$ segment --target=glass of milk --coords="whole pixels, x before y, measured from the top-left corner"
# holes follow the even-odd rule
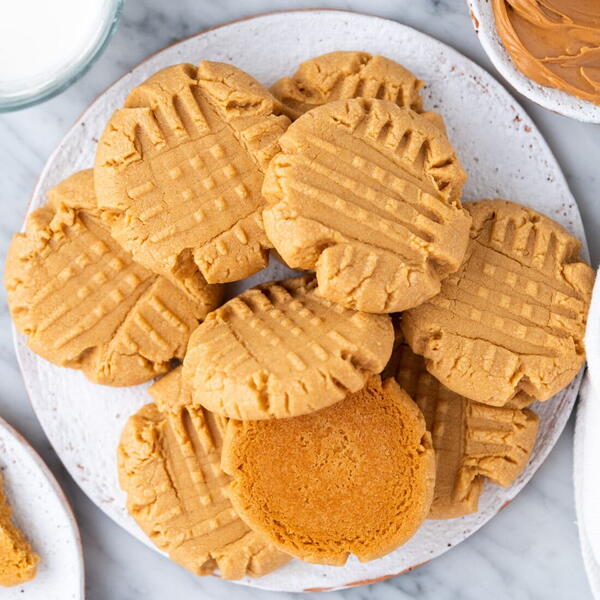
[[[47,99],[61,92],[83,75],[106,46],[116,27],[121,9],[123,0],[0,0],[0,112],[27,107]]]

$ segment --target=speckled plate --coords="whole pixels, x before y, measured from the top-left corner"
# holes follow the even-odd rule
[[[566,228],[585,243],[580,214],[559,167],[541,135],[517,102],[487,73],[459,53],[436,40],[396,22],[344,11],[313,10],[267,14],[225,25],[192,37],[158,52],[119,80],[92,104],[72,128],[48,162],[32,197],[31,211],[44,203],[47,189],[77,169],[92,165],[96,141],[112,111],[121,105],[128,91],[159,68],[182,61],[197,62],[201,59],[228,61],[246,70],[266,84],[294,71],[300,61],[325,52],[343,49],[362,50],[386,55],[406,65],[428,84],[423,91],[426,107],[443,113],[450,136],[470,177],[464,193],[467,200],[500,195],[527,205],[561,222]],[[150,543],[126,512],[124,495],[118,488],[115,453],[121,429],[127,417],[148,400],[145,385],[120,390],[90,384],[80,372],[55,367],[29,351],[22,336],[16,335],[16,346],[24,378],[35,410],[51,442],[76,481],[100,508],[139,539]],[[404,572],[447,551],[482,526],[519,492],[543,461],[560,434],[574,404],[580,378],[550,401],[536,407],[541,419],[540,435],[527,469],[508,490],[487,485],[477,514],[453,520],[427,522],[405,546],[383,558],[363,565],[353,558],[342,568],[318,566],[295,561],[274,573],[256,580],[246,579],[240,583],[265,589],[291,591],[332,589],[369,583]],[[284,277],[287,271],[274,260],[272,266],[252,278],[252,283]]]
[[[492,2],[488,0],[467,0],[474,27],[483,48],[496,68],[505,79],[511,85],[519,92],[534,102],[554,112],[585,122],[600,123],[600,106],[579,98],[557,89],[540,85],[522,73],[515,65],[505,48],[497,32]]]
[[[27,583],[7,588],[0,588],[0,598],[8,600],[84,600],[84,574],[82,550],[77,524],[67,500],[51,472],[25,438],[0,418],[0,466],[4,479],[6,493],[13,510],[13,520],[24,533],[35,551],[40,557],[36,577]]]

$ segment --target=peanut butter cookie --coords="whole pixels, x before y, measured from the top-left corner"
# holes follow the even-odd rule
[[[365,52],[351,51],[336,51],[313,58],[301,63],[294,75],[280,79],[271,88],[271,92],[282,104],[287,115],[293,120],[311,109],[335,100],[361,97],[388,100],[401,106],[410,108],[416,112],[422,112],[422,101],[419,91],[423,84],[408,70],[399,64],[383,56],[373,56]]]
[[[270,244],[265,235],[261,217],[264,202],[261,192],[264,170],[270,159],[279,149],[277,141],[289,123],[288,117],[276,115],[279,103],[252,77],[230,65],[204,61],[197,68],[189,64],[180,64],[161,70],[130,92],[123,108],[113,114],[98,144],[95,167],[95,183],[100,207],[113,213],[112,235],[139,262],[154,272],[170,277],[183,258],[189,255],[195,266],[210,283],[233,281],[245,278],[266,266]]]
[[[276,549],[261,535],[250,530],[237,515],[225,493],[230,478],[220,468],[222,437],[225,420],[201,408],[193,408],[188,401],[178,368],[165,376],[149,389],[156,403],[147,404],[129,419],[122,434],[118,452],[119,482],[127,496],[127,508],[136,521],[158,547],[169,554],[171,559],[198,575],[212,574],[217,568],[224,579],[238,579],[246,575],[259,577],[286,563],[290,557]]]
[[[350,392],[359,391],[370,375],[381,372],[389,357],[393,342],[393,329],[388,315],[371,315],[354,311],[332,303],[319,295],[314,278],[301,277],[294,279],[269,283],[246,291],[207,316],[205,321],[192,335],[184,362],[184,377],[191,387],[193,401],[218,414],[237,419],[263,419],[295,416],[317,410],[341,400]]]
[[[552,220],[523,206],[499,199],[464,204],[473,218],[471,238],[464,262],[459,271],[444,280],[440,294],[403,315],[402,326],[405,338],[415,352],[425,357],[427,370],[448,388],[472,400],[495,406],[515,405],[522,406],[533,400],[547,400],[571,382],[585,361],[583,338],[595,272],[579,258],[580,243]]]
[[[233,477],[228,494],[239,515],[256,531],[262,534],[283,551],[309,562],[342,566],[351,552],[362,561],[369,561],[389,553],[409,539],[427,516],[433,496],[435,463],[430,434],[426,431],[423,416],[415,404],[392,378],[383,383],[376,375],[370,379],[366,387],[328,408],[300,417],[267,421],[229,421],[226,431],[222,457],[222,468]]]
[[[7,498],[3,489],[3,477],[0,472],[0,586],[13,586],[27,582],[35,577],[39,558],[33,551],[30,544],[19,529],[15,525],[11,518],[12,511]]]
[[[53,363],[82,370],[91,381],[111,385],[133,385],[151,378],[168,369],[173,358],[183,358],[190,334],[207,313],[218,305],[221,293],[220,286],[209,286],[198,273],[188,273],[185,264],[180,265],[173,278],[177,284],[155,274],[133,261],[111,236],[109,226],[101,217],[95,203],[92,170],[76,173],[49,191],[49,203],[28,216],[26,232],[15,236],[10,247],[5,267],[5,284],[8,294],[8,302],[16,328],[27,336],[27,342],[31,349]]]
[[[309,111],[292,124],[280,140],[282,151],[273,158],[266,173],[263,191],[270,205],[262,212],[267,235],[289,267],[316,271],[320,292],[326,298],[350,308],[374,313],[397,312],[417,305],[439,292],[441,279],[458,269],[465,252],[471,219],[460,203],[461,188],[466,178],[452,147],[442,131],[422,116],[387,101],[356,99],[336,101]]]
[[[453,518],[477,511],[479,497],[482,491],[485,478],[505,487],[510,485],[522,471],[527,463],[535,442],[538,426],[538,418],[532,411],[490,406],[471,401],[451,391],[440,383],[426,370],[423,358],[413,353],[408,345],[402,343],[395,351],[397,364],[396,377],[398,382],[417,404],[425,417],[427,429],[431,432],[436,458],[436,474],[434,498],[428,518],[439,519]]]

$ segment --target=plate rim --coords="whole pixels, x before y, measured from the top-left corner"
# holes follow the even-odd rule
[[[49,156],[36,181],[28,200],[22,231],[41,182],[45,177],[56,157],[65,145],[65,141],[84,119],[95,103],[109,90],[131,74],[135,70],[166,50],[192,39],[203,36],[216,30],[247,21],[259,19],[275,15],[291,14],[319,13],[349,15],[387,22],[399,27],[411,30],[432,40],[471,65],[481,75],[492,80],[510,99],[513,104],[528,118],[533,129],[540,137],[547,149],[549,164],[572,201],[581,225],[581,234],[578,238],[581,244],[581,256],[589,262],[589,250],[586,233],[578,203],[570,189],[563,171],[546,139],[528,113],[505,86],[486,69],[470,58],[445,42],[416,28],[396,20],[360,11],[323,7],[321,8],[302,8],[265,11],[231,20],[202,30],[174,41],[155,51],[134,65],[100,92],[76,118]],[[542,466],[564,430],[576,402],[585,364],[569,385],[576,384],[571,398],[557,420],[555,441],[541,453],[542,457],[528,479],[516,489],[494,515],[475,527],[463,541],[475,533],[490,521],[513,500],[531,480],[537,471]],[[380,582],[414,570],[447,552],[450,548],[446,548],[430,559],[408,567],[400,571],[365,580],[353,581],[330,587],[315,587],[305,588],[300,592],[319,592],[339,590]],[[11,320],[14,347],[21,373],[23,375],[23,364],[19,348],[20,336]],[[56,449],[46,430],[43,422],[39,420],[41,427],[64,467],[72,477],[71,472]],[[123,529],[103,507],[95,502],[81,486],[78,480],[73,477],[78,486],[102,512]],[[24,383],[33,411],[37,414],[28,383],[23,376]],[[260,587],[260,578],[250,587],[271,591],[275,590]],[[145,544],[161,554],[166,555],[149,541]],[[232,581],[241,585],[248,585],[244,580]]]
[[[59,500],[60,504],[64,511],[76,548],[79,585],[79,598],[82,600],[85,598],[85,563],[83,553],[83,548],[79,526],[70,502],[67,496],[53,473],[42,457],[22,433],[13,426],[2,417],[0,417],[0,429],[13,439],[27,454],[31,458],[38,469],[41,475],[49,484],[53,492]],[[25,385],[28,397],[33,409],[33,404],[27,386]],[[47,439],[49,439],[43,427],[42,428]],[[64,465],[60,456],[56,453],[60,461]],[[15,339],[14,335],[15,331],[13,327],[13,342]],[[20,358],[18,359],[19,367],[21,368]]]

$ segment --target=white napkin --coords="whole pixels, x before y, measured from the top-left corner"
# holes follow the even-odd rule
[[[600,600],[600,276],[595,284],[588,320],[585,341],[588,368],[580,392],[580,399],[577,411],[574,444],[574,474],[575,500],[581,547],[585,566],[594,597]]]

